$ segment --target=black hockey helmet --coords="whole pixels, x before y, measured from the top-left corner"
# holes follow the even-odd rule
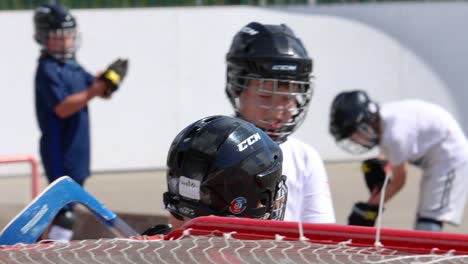
[[[57,4],[44,4],[37,7],[34,14],[34,21],[35,31],[34,38],[38,44],[42,46],[43,51],[49,54],[57,59],[62,60],[73,58],[78,44],[76,40],[77,33],[76,32],[77,22],[68,9],[62,5],[55,3]],[[48,41],[51,37],[62,37],[66,34],[71,34],[75,40],[75,44],[71,47],[66,48],[62,51],[52,51],[47,49]]]
[[[330,112],[330,118],[329,131],[339,145],[349,152],[359,154],[371,149],[378,144],[378,121],[379,112],[378,105],[370,99],[366,92],[361,90],[353,90],[339,93],[333,100]]]
[[[249,88],[248,84],[249,80],[258,80],[262,83],[269,81],[275,82],[274,89],[266,92],[272,96],[272,101],[275,101],[274,95],[288,95],[296,98],[296,105],[287,111],[292,113],[290,120],[281,123],[279,127],[274,129],[262,129],[276,141],[280,143],[286,140],[287,136],[297,129],[304,119],[313,93],[312,80],[312,61],[301,41],[287,25],[265,25],[255,22],[251,22],[240,30],[234,37],[229,51],[226,56],[227,68],[227,76],[226,93],[238,116],[239,112],[239,97],[242,91]],[[258,126],[263,127],[257,123],[269,125],[272,121],[267,118],[255,119],[242,117],[254,123]],[[285,91],[279,91],[278,84],[289,84],[289,89]],[[257,108],[264,109],[270,108],[271,111],[275,111],[275,106],[263,105],[259,104]],[[263,87],[258,87],[259,93],[264,92]]]
[[[168,191],[164,195],[164,202],[166,207],[176,218],[181,219],[182,215],[189,218],[210,215],[244,217],[283,220],[287,194],[285,183],[286,178],[282,173],[282,152],[278,145],[259,129],[253,125],[241,119],[225,116],[211,116],[195,122],[184,129],[177,135],[169,149],[167,160],[167,177]]]

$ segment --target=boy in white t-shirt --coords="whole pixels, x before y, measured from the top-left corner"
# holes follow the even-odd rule
[[[308,145],[290,136],[304,121],[313,92],[312,61],[301,41],[295,35],[289,27],[283,24],[279,25],[264,25],[256,22],[252,22],[245,26],[234,36],[230,49],[226,56],[227,68],[227,79],[226,92],[237,116],[251,122],[264,131],[274,140],[279,143],[283,153],[283,172],[287,177],[286,184],[288,188],[288,201],[284,221],[298,221],[314,223],[335,223],[335,217],[330,189],[323,161],[315,149]]]
[[[332,102],[330,122],[330,131],[337,143],[349,152],[357,154],[362,153],[378,145],[381,152],[380,158],[386,158],[391,166],[392,178],[386,189],[385,196],[385,202],[389,200],[399,192],[405,184],[408,163],[418,166],[423,170],[415,228],[421,230],[440,231],[444,222],[457,226],[461,223],[468,190],[468,142],[460,126],[450,113],[439,106],[419,100],[403,100],[379,105],[370,99],[366,92],[358,90],[339,93]],[[351,224],[364,225],[373,225],[377,214],[380,192],[375,192],[366,203],[357,203],[354,207],[349,219]]]

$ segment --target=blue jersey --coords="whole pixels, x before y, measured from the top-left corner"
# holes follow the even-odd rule
[[[72,115],[64,119],[59,118],[54,111],[55,107],[68,96],[82,91],[88,88],[95,80],[93,76],[87,72],[74,60],[69,60],[64,63],[56,60],[48,56],[42,56],[39,60],[35,81],[35,93],[36,113],[39,126],[41,131],[40,150],[43,165],[47,176],[50,182],[64,175],[68,175],[81,184],[90,175],[90,138],[88,108],[84,107]]]

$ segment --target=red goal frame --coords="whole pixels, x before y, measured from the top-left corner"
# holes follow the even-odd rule
[[[180,229],[174,231],[167,235],[165,239],[170,240],[176,239],[181,237],[188,232],[193,236],[221,235],[231,233],[232,237],[244,240],[251,240],[274,239],[279,236],[284,240],[300,240],[299,223],[295,222],[277,221],[209,216],[196,218],[189,221]],[[408,230],[383,228],[380,231],[381,248],[392,249],[411,253],[422,254],[443,254],[450,253],[456,255],[468,255],[468,235],[452,233]],[[302,223],[303,235],[307,241],[324,244],[335,244],[344,243],[348,246],[361,247],[375,247],[375,240],[377,229],[373,227],[352,226],[332,224],[320,224]]]

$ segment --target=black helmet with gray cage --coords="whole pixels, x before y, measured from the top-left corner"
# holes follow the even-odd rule
[[[312,75],[313,63],[301,41],[287,25],[265,25],[256,22],[252,22],[245,26],[235,35],[229,51],[226,56],[227,70],[227,76],[226,93],[238,116],[242,116],[239,112],[239,96],[243,90],[249,89],[248,80],[258,80],[262,82],[271,81],[275,83],[275,89],[269,93],[274,96],[278,94],[286,94],[296,98],[296,105],[289,110],[292,118],[285,120],[275,129],[262,129],[278,143],[284,142],[290,134],[298,128],[305,118],[313,92],[313,79]],[[276,89],[278,84],[289,85],[290,90],[280,92]],[[273,121],[265,118],[254,122],[268,125]],[[257,105],[261,108],[267,108],[272,106]]]
[[[48,54],[57,59],[62,61],[67,59],[74,58],[75,53],[78,45],[76,27],[77,29],[77,22],[68,9],[62,5],[56,3],[54,4],[43,4],[38,6],[35,10],[33,21],[35,29],[34,38],[38,44],[40,44],[44,53]],[[49,38],[62,38],[66,35],[71,35],[74,39],[74,45],[67,47],[60,51],[47,49]]]

